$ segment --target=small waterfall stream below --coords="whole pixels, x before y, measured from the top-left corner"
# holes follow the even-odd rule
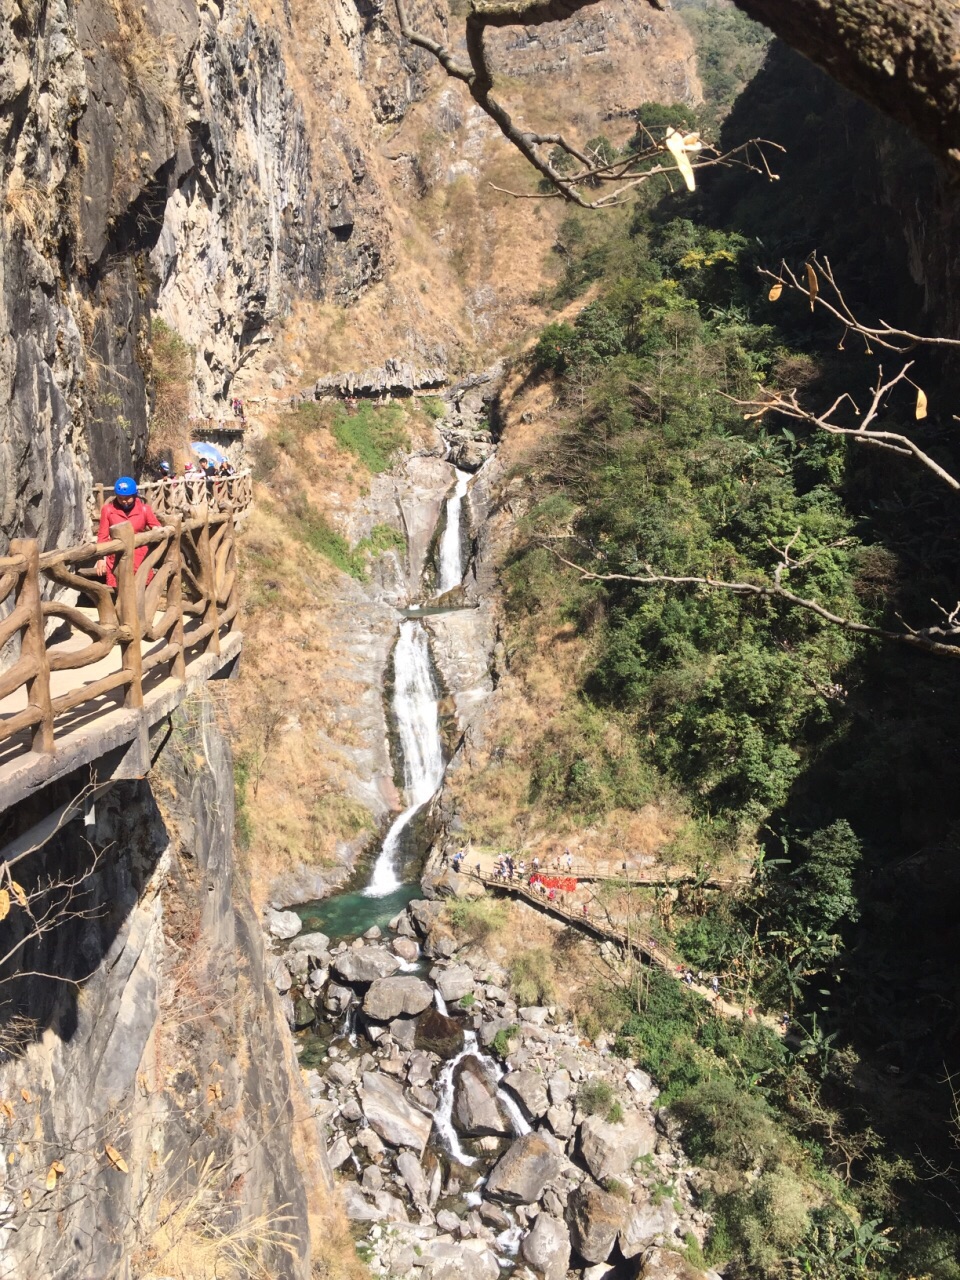
[[[463,578],[462,547],[462,505],[470,479],[470,473],[457,469],[455,490],[446,503],[446,521],[439,547],[437,592],[441,595],[462,584]]]

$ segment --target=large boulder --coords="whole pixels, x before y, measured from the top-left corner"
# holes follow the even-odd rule
[[[355,999],[355,994],[351,988],[331,982],[327,987],[324,998],[324,1007],[326,1011],[334,1015],[340,1015],[346,1012]]]
[[[435,1009],[429,1009],[418,1018],[417,1023],[415,1042],[417,1048],[436,1054],[442,1059],[454,1057],[463,1048],[464,1042],[463,1027],[458,1020],[442,1015]]]
[[[290,943],[286,955],[290,955],[304,953],[309,957],[319,960],[325,964],[329,953],[330,943],[329,937],[318,931],[313,931],[298,934]]]
[[[433,1121],[405,1098],[402,1087],[394,1080],[375,1072],[365,1071],[362,1076],[362,1086],[359,1092],[359,1099],[368,1124],[380,1138],[391,1145],[399,1147],[409,1147],[421,1155],[429,1137]]]
[[[340,1186],[341,1201],[344,1207],[348,1219],[353,1222],[375,1222],[382,1221],[385,1214],[368,1202],[357,1184],[351,1181],[344,1181]]]
[[[444,910],[443,904],[436,901],[421,900],[411,901],[408,905],[409,916],[418,933],[425,936],[438,921]]]
[[[451,928],[443,922],[438,922],[430,930],[423,941],[422,948],[425,955],[432,959],[450,959],[455,955],[460,945]]]
[[[496,1096],[495,1090],[488,1080],[479,1061],[471,1056],[467,1056],[456,1069],[453,1076],[454,1092],[452,1119],[458,1131],[467,1136],[501,1136],[511,1133],[511,1126]]]
[[[371,983],[377,979],[391,976],[400,968],[401,962],[398,957],[384,947],[372,945],[345,951],[337,956],[333,962],[333,970],[344,981],[352,983]]]
[[[273,909],[268,909],[265,914],[264,925],[266,932],[276,939],[287,940],[296,936],[303,928],[301,918],[293,911],[280,911]]]
[[[707,1280],[705,1273],[693,1266],[678,1253],[660,1248],[653,1248],[644,1255],[638,1280]]]
[[[570,1262],[570,1242],[568,1230],[564,1223],[542,1211],[535,1220],[533,1227],[521,1242],[520,1255],[530,1266],[547,1280],[564,1280]]]
[[[412,1016],[421,1013],[433,1003],[433,990],[427,982],[411,976],[392,976],[374,980],[364,996],[363,1011],[369,1017],[378,1021],[389,1021],[402,1015]]]
[[[510,1071],[503,1079],[502,1085],[517,1098],[526,1117],[532,1121],[546,1115],[550,1104],[545,1080],[539,1072],[532,1070]]]
[[[630,1211],[630,1204],[618,1196],[605,1192],[593,1183],[587,1182],[574,1190],[567,1202],[567,1219],[574,1247],[583,1259],[589,1263],[600,1263],[607,1260]]]
[[[540,1199],[547,1184],[559,1174],[565,1163],[562,1149],[551,1134],[532,1132],[514,1141],[491,1171],[487,1185],[487,1194],[492,1198],[519,1204],[530,1204]]]
[[[410,1151],[404,1150],[397,1157],[396,1163],[398,1172],[405,1183],[415,1207],[422,1212],[428,1208],[429,1200],[429,1191],[423,1170],[416,1156]]]
[[[423,1252],[424,1260],[421,1273],[422,1280],[498,1280],[501,1272],[495,1255],[481,1240],[467,1239],[456,1243],[440,1240],[427,1243]]]
[[[433,900],[440,898],[474,898],[483,896],[485,892],[483,884],[475,879],[454,871],[448,867],[437,873],[431,873],[423,877],[421,883],[426,898]]]
[[[633,1258],[654,1244],[658,1240],[668,1240],[676,1234],[679,1218],[671,1198],[664,1198],[656,1205],[652,1202],[632,1206],[629,1217],[619,1237],[620,1249],[625,1258]]]
[[[619,1178],[628,1175],[635,1159],[653,1152],[657,1138],[655,1126],[646,1116],[638,1112],[627,1112],[621,1122],[610,1123],[597,1116],[589,1116],[580,1126],[579,1143],[582,1156],[593,1177],[600,1183],[609,1177]]]
[[[432,971],[431,976],[444,1001],[448,1003],[460,1000],[464,996],[474,991],[476,987],[476,980],[472,969],[465,965],[454,965],[441,971]]]

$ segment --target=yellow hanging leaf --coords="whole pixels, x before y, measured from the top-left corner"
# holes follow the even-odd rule
[[[667,148],[674,157],[688,189],[691,192],[695,190],[695,179],[692,166],[684,145],[684,136],[672,128],[668,128],[665,139]]]
[[[51,1167],[57,1174],[62,1175],[65,1173],[65,1167],[62,1161],[58,1160],[54,1160],[51,1165]]]
[[[15,1115],[13,1105],[8,1101],[4,1099],[0,1101],[0,1110],[8,1119],[13,1120]]]
[[[209,1085],[207,1091],[207,1100],[210,1105],[216,1101],[222,1099],[222,1085],[218,1082],[214,1082]]]
[[[124,1159],[119,1151],[107,1142],[104,1147],[105,1154],[114,1166],[121,1172],[125,1174],[130,1171]]]
[[[768,298],[770,301],[774,301],[778,300],[782,293],[783,287],[782,281],[777,280],[770,289],[768,294]]]
[[[33,1101],[32,1096],[29,1091],[25,1088],[21,1088],[21,1095],[25,1103],[30,1103]]]
[[[0,889],[0,920],[5,919],[9,913],[10,909],[10,893],[5,889]]]
[[[32,1193],[28,1187],[23,1191],[23,1195],[22,1197],[24,1206],[29,1209],[32,1205],[33,1201]]]
[[[55,1189],[58,1178],[58,1171],[52,1163],[47,1172],[45,1182],[45,1186],[48,1191]]]
[[[811,263],[806,263],[806,271],[811,311],[814,310],[815,301],[818,295],[818,279],[816,271]]]
[[[918,386],[915,413],[916,420],[924,419],[927,415],[928,400],[925,392]]]
[[[23,888],[16,881],[9,880],[10,890],[19,905],[25,909],[28,905],[28,901],[27,896]]]

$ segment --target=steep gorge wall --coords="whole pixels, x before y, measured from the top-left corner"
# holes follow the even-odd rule
[[[7,1014],[14,1006],[38,1020],[26,1055],[0,1066],[0,1275],[23,1279],[215,1273],[246,1247],[278,1278],[310,1274],[311,1220],[320,1221],[329,1181],[320,1134],[307,1110],[287,1028],[265,981],[262,933],[236,874],[233,852],[233,783],[231,755],[206,697],[160,735],[158,762],[150,781],[122,782],[98,799],[89,826],[74,822],[16,869],[28,894],[50,873],[79,880],[72,916],[18,956],[20,969],[34,975],[3,983]],[[83,981],[81,986],[41,978],[43,972]],[[53,1187],[45,1179],[54,1160],[63,1165]],[[123,1158],[123,1171],[106,1154],[107,1143]],[[336,1234],[332,1219],[323,1225],[326,1236]],[[93,868],[89,848],[101,851]]]

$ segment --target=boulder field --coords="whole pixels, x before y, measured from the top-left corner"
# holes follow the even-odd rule
[[[519,1007],[510,995],[508,974],[487,958],[457,956],[458,945],[438,901],[413,901],[383,935],[378,928],[351,943],[332,943],[323,933],[291,934],[293,921],[267,921],[268,932],[286,949],[273,960],[273,977],[292,1024],[300,1029],[313,1019],[302,1046],[312,1106],[326,1128],[330,1156],[348,1215],[364,1234],[359,1245],[374,1274],[405,1280],[493,1280],[512,1274],[520,1280],[600,1280],[614,1269],[633,1280],[719,1280],[686,1260],[689,1241],[704,1241],[710,1218],[697,1204],[702,1175],[685,1157],[679,1125],[659,1103],[657,1086],[633,1061],[614,1055],[603,1035],[590,1043],[553,1007]]]

